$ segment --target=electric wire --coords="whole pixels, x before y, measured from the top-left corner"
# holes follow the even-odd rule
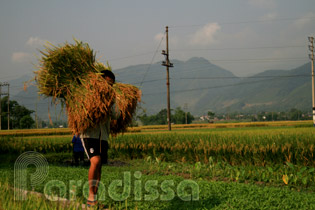
[[[147,69],[140,84],[140,88],[141,88],[144,80],[147,74],[151,67],[155,57],[158,51],[165,36],[165,32],[161,39],[159,44],[151,60],[150,64]]]
[[[174,90],[170,92],[172,93],[176,93],[189,92],[201,90],[213,89],[220,88],[231,87],[236,86],[240,86],[249,84],[253,84],[263,82],[270,81],[279,78],[268,78],[270,79],[265,79],[257,81],[241,82],[241,83],[226,85],[221,85],[208,87],[200,88],[187,89],[181,90]],[[163,92],[149,93],[145,93],[142,95],[147,95],[151,96],[160,94],[164,94],[167,92],[165,91]]]
[[[216,51],[233,50],[253,50],[270,49],[277,49],[294,48],[306,48],[306,45],[296,45],[294,46],[269,46],[261,47],[263,46],[251,47],[243,47],[225,48],[208,48],[190,49],[175,49],[169,50],[172,52],[181,51],[179,52],[186,51]]]
[[[266,20],[254,20],[242,21],[238,21],[224,22],[214,21],[220,23],[220,25],[228,25],[245,24],[260,23],[273,22],[290,21],[296,20],[311,19],[315,19],[315,16],[310,16],[312,17],[304,17],[286,18],[278,18]],[[206,24],[192,24],[190,25],[170,25],[169,28],[174,28],[172,29],[181,28],[190,28],[203,26]]]

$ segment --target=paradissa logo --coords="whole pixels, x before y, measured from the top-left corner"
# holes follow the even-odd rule
[[[184,180],[180,182],[175,186],[174,180],[164,180],[160,184],[158,180],[147,180],[143,183],[141,179],[142,174],[138,170],[133,174],[134,180],[132,184],[132,177],[131,172],[125,172],[122,180],[117,179],[110,182],[107,192],[109,197],[115,201],[123,201],[131,197],[131,193],[133,189],[134,200],[139,201],[143,200],[146,201],[152,201],[160,199],[162,201],[169,201],[175,198],[175,191],[180,199],[184,201],[195,201],[199,200],[199,185],[195,181],[189,180]],[[56,200],[60,197],[65,197],[67,189],[66,183],[56,180],[51,180],[45,185],[44,192],[45,196],[52,201]],[[87,182],[82,185],[82,181],[70,180],[69,185],[69,200],[75,200],[77,192],[80,188],[83,190],[83,194],[86,199],[88,198],[89,190],[89,182]],[[95,180],[93,180],[91,184],[94,186],[98,186],[98,191],[97,200],[105,200],[106,195],[106,188],[104,184]],[[54,191],[58,191],[58,197],[52,196]]]
[[[131,172],[124,172],[122,180],[112,180],[108,186],[108,196],[115,201],[121,201],[125,200],[131,196],[131,192],[133,191],[134,200],[139,201],[143,200],[147,201],[151,201],[159,199],[163,201],[169,201],[175,198],[176,194],[182,201],[195,201],[199,200],[199,186],[195,181],[189,180],[184,180],[180,182],[175,186],[174,180],[165,180],[159,183],[159,180],[147,180],[143,182],[141,179],[142,175],[140,171],[135,171],[132,178]],[[14,187],[15,189],[14,200],[25,200],[27,195],[23,192],[26,192],[28,183],[34,188],[44,182],[49,172],[49,167],[46,159],[42,154],[31,151],[22,154],[18,157],[14,165]],[[45,197],[52,201],[54,201],[66,197],[67,187],[64,182],[57,180],[52,180],[45,184],[44,191]],[[81,189],[85,198],[88,199],[89,189],[89,182],[87,181],[82,186],[82,181],[70,180],[69,183],[69,200],[75,200],[78,192]],[[95,180],[91,181],[91,186],[98,186],[98,200],[105,200],[106,194],[106,189],[104,184]],[[27,168],[31,165],[35,166],[36,170],[34,173],[28,174]]]

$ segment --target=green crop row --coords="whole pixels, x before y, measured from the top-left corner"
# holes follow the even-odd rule
[[[64,153],[71,152],[72,150],[71,136],[61,136],[57,137],[51,136],[41,136],[40,138],[36,137],[32,138],[14,137],[10,136],[6,136],[4,137],[0,137],[0,142],[2,146],[0,148],[0,153],[21,154],[24,152],[29,151],[36,151],[42,153],[51,153],[49,152]]]
[[[204,170],[205,165],[199,163],[192,166],[194,178],[191,180],[199,186],[199,196],[198,200],[186,201],[179,199],[178,188],[178,184],[185,179],[190,179],[171,174],[166,175],[162,173],[168,167],[177,167],[176,164],[160,163],[156,161],[152,164],[153,170],[149,170],[148,162],[140,161],[138,165],[133,160],[131,165],[126,165],[121,167],[105,166],[102,169],[102,177],[101,181],[104,187],[100,194],[104,197],[100,202],[112,207],[108,209],[201,209],[302,209],[314,209],[315,205],[314,192],[306,190],[292,190],[291,187],[279,187],[248,184],[233,182],[210,181],[202,178],[202,176],[197,176],[198,169]],[[56,192],[61,197],[69,199],[70,193],[70,189],[75,189],[76,201],[86,200],[83,197],[84,188],[84,183],[87,181],[88,167],[67,167],[51,165],[49,168],[49,173],[44,182],[35,187],[35,191],[43,193],[45,185],[52,180],[57,180],[64,184],[66,190],[64,194]],[[54,209],[56,203],[36,198],[29,198],[24,202],[16,202],[8,184],[2,185],[0,181],[0,191],[1,195],[0,202],[0,209]],[[124,180],[124,173],[127,172],[131,175],[129,196],[122,201],[114,201],[109,195],[109,184],[115,180]],[[171,190],[174,198],[168,201],[162,200],[159,195],[154,201],[145,200],[145,196],[151,194],[164,195]],[[5,176],[12,175],[9,180],[3,182],[13,185],[13,173],[12,168],[5,171],[2,167],[0,170],[0,180]],[[162,183],[170,179],[174,184],[169,187],[167,192],[161,189]],[[151,192],[145,187],[147,183],[153,180],[157,183]],[[117,194],[122,192],[122,187],[117,187]],[[214,166],[219,171],[222,166]],[[52,203],[51,207],[47,207],[48,203]],[[145,173],[144,168],[151,173]],[[74,182],[76,188],[71,188]],[[30,185],[28,190],[33,189]],[[160,173],[154,170],[162,171]],[[30,173],[32,172],[30,167]]]
[[[314,152],[315,146],[315,141],[314,137],[315,131],[313,128],[281,128],[276,129],[242,129],[214,131],[195,133],[195,132],[144,134],[138,134],[119,136],[110,142],[112,153],[115,157],[119,157],[123,156],[131,159],[149,156],[157,157],[164,161],[199,162],[207,163],[210,156],[214,157],[215,161],[222,160],[232,165],[252,165],[263,166],[277,163],[284,164],[287,162],[307,166],[315,166]]]
[[[215,163],[212,157],[209,157],[209,160],[207,164],[197,162],[193,164],[185,163],[163,162],[156,158],[149,156],[140,164],[147,166],[143,173],[154,174],[158,173],[167,175],[170,174],[179,175],[187,178],[199,180],[226,181],[230,182],[251,183],[262,185],[283,186],[287,185],[298,190],[306,189],[314,191],[315,187],[315,168],[313,167],[294,165],[288,162],[284,165],[277,164],[265,167],[261,166],[232,166],[225,162],[221,161]]]
[[[123,157],[127,159],[139,159],[151,156],[167,161],[186,162],[198,162],[207,163],[210,156],[213,157],[215,162],[221,160],[233,165],[248,165],[265,166],[269,164],[284,164],[288,162],[296,165],[315,166],[314,149],[315,151],[315,128],[236,128],[232,129],[214,129],[207,132],[196,132],[190,131],[181,132],[143,133],[123,135],[110,139],[110,157],[113,158]],[[0,153],[14,153],[19,154],[25,151],[35,151],[43,153],[58,152],[66,152],[68,153],[72,151],[71,136],[54,136],[30,137],[5,137],[0,137],[1,146]]]
[[[256,122],[234,123],[218,123],[208,124],[210,123],[204,124],[177,124],[172,126],[172,130],[180,130],[184,129],[189,130],[204,129],[229,128],[233,128],[268,127],[313,127],[312,121],[275,121],[273,122]],[[43,136],[66,135],[71,135],[72,133],[69,128],[44,128],[42,129],[24,129],[4,130],[0,130],[0,136],[7,136],[20,137],[33,136],[31,137],[39,136]],[[168,130],[167,125],[149,125],[147,126],[133,127],[129,127],[126,132],[127,133],[147,132],[164,131]]]

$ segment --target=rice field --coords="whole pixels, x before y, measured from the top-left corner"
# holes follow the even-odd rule
[[[132,180],[131,195],[125,200],[118,202],[112,199],[102,201],[113,209],[257,209],[315,209],[315,161],[314,157],[315,141],[315,130],[310,121],[300,122],[244,123],[220,124],[175,125],[170,133],[165,126],[148,126],[131,128],[124,134],[110,139],[110,159],[112,164],[103,167],[102,180],[107,187],[110,180],[118,179],[123,177],[124,172],[140,173],[140,177],[135,175]],[[13,168],[14,160],[25,151],[37,151],[45,156],[51,168],[47,180],[42,184],[32,189],[38,192],[43,192],[45,182],[56,179],[61,180],[69,185],[69,181],[74,177],[87,180],[88,166],[70,167],[72,157],[71,132],[67,129],[44,129],[42,130],[0,131],[0,142],[2,146],[0,150],[1,157],[11,157],[0,164],[0,182],[2,186],[12,186],[14,173]],[[159,183],[169,179],[174,180],[175,187],[181,180],[191,180],[197,183],[199,187],[199,200],[186,203],[180,199],[179,193],[173,186],[174,196],[173,200],[167,202],[159,200],[152,202],[144,201],[145,194],[151,192],[144,186],[137,188],[136,183],[143,183],[153,178]],[[133,189],[142,189],[142,201],[137,200],[138,193],[134,193]],[[82,203],[84,199],[83,193],[76,194]],[[156,192],[163,194],[163,189],[156,188]],[[0,205],[6,209],[1,199]],[[67,199],[69,194],[64,195]]]

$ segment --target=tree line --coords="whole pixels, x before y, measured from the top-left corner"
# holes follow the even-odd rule
[[[18,102],[14,100],[10,100],[9,104],[10,124],[10,129],[20,129],[31,128],[33,127],[35,122],[31,116],[31,114],[35,112],[32,110],[27,109],[25,106],[18,104]],[[1,117],[1,129],[6,130],[8,129],[8,96],[7,96],[1,99],[1,112],[2,110]]]
[[[163,125],[168,124],[167,119],[167,109],[162,109],[161,111],[156,114],[148,116],[149,115],[145,114],[138,116],[138,118],[143,124],[144,125]],[[189,112],[185,112],[179,107],[178,106],[175,110],[171,109],[171,123],[178,124],[189,124],[194,120],[194,116]]]
[[[216,113],[209,111],[203,116],[203,120],[209,122],[213,122],[217,120],[261,121],[298,120],[308,120],[312,119],[312,113],[308,112],[304,112],[295,108],[293,108],[285,112],[267,112],[263,111],[255,114],[236,112],[216,114]],[[10,107],[10,129],[19,129],[51,127],[61,127],[59,126],[67,127],[67,122],[58,121],[51,123],[38,119],[37,125],[35,125],[35,122],[31,115],[35,112],[26,108],[25,106],[18,104],[18,102],[14,100],[10,100],[9,109]],[[136,118],[141,121],[143,125],[167,125],[167,109],[161,109],[157,114],[149,115],[145,113],[137,116]],[[190,112],[186,112],[179,107],[175,109],[171,109],[171,123],[176,124],[188,124],[192,123],[195,118]],[[8,98],[7,96],[1,99],[1,108],[2,112],[1,117],[1,129],[5,130],[8,129]],[[200,120],[199,118],[195,120]]]

